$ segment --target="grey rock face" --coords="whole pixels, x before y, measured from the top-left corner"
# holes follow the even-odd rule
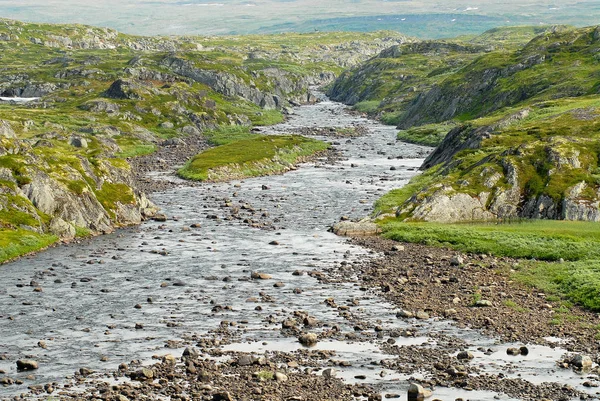
[[[0,137],[11,138],[13,139],[17,137],[11,126],[10,123],[4,120],[0,120]]]

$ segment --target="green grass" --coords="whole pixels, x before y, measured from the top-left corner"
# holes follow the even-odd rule
[[[203,134],[211,145],[216,146],[226,145],[236,141],[252,139],[258,136],[255,134],[251,133],[249,127],[241,126],[220,126],[217,128],[212,130],[206,131]]]
[[[549,294],[556,294],[588,309],[595,311],[600,311],[600,259],[563,263],[548,263],[540,262],[528,264],[517,271],[514,276],[519,281],[541,290]]]
[[[595,311],[600,311],[600,224],[592,222],[579,222],[536,220],[526,220],[521,222],[497,224],[451,224],[388,222],[383,224],[384,236],[398,241],[419,243],[428,245],[446,247],[468,253],[487,254],[525,259],[518,266],[512,276],[517,281],[533,287],[554,297],[568,300],[585,308]],[[517,311],[523,311],[518,305],[506,304]]]
[[[402,130],[397,134],[397,139],[404,142],[434,147],[438,146],[442,141],[446,135],[454,126],[453,124],[430,124],[422,126],[414,127],[406,130]]]
[[[55,243],[58,239],[56,236],[51,235],[39,234],[31,231],[20,229],[11,230],[9,229],[0,229],[0,263],[4,263],[20,256],[43,249]]]
[[[572,261],[595,259],[600,259],[600,224],[591,222],[573,222],[549,220],[527,220],[522,222],[512,223],[449,224],[427,223],[413,223],[394,221],[383,223],[384,236],[399,241],[412,242],[438,246],[448,246],[461,251],[467,252],[519,258],[555,261],[561,259]]]
[[[183,178],[202,181],[219,181],[280,173],[286,171],[303,157],[312,155],[329,147],[328,143],[295,135],[275,136],[268,136],[258,135],[253,138],[234,141],[205,151],[196,156],[185,165],[178,173]]]

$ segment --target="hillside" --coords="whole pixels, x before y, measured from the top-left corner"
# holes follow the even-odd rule
[[[155,209],[137,185],[136,174],[130,164],[135,158],[163,149],[183,149],[191,155],[209,146],[204,134],[220,127],[241,126],[248,133],[252,125],[268,125],[280,122],[290,106],[314,101],[308,86],[328,83],[345,67],[363,61],[391,45],[404,42],[407,38],[397,33],[383,32],[367,34],[325,34],[206,38],[200,37],[140,37],[121,34],[116,31],[79,25],[28,24],[9,20],[0,20],[0,97],[7,99],[0,103],[0,241],[3,245],[0,261],[46,246],[58,240],[112,231],[114,227],[135,224],[155,214]]]
[[[405,188],[390,193],[379,202],[379,211],[385,213],[394,211],[400,219],[448,222],[528,218],[600,221],[600,183],[598,172],[600,141],[598,122],[600,111],[598,55],[600,48],[600,28],[571,29],[562,27],[542,33],[520,48],[495,50],[479,56],[469,64],[448,75],[417,95],[401,110],[398,122],[401,134],[430,132],[440,125],[415,126],[441,123],[451,128],[421,168],[426,171]]]

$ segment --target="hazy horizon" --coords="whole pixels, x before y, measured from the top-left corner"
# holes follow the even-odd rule
[[[210,35],[297,31],[302,32],[317,30],[347,30],[368,31],[388,29],[425,37],[438,37],[447,35],[480,32],[493,27],[507,25],[570,24],[579,26],[596,24],[600,9],[598,2],[590,1],[568,1],[558,5],[556,1],[536,0],[479,1],[353,0],[331,0],[327,2],[312,0],[109,0],[101,2],[57,0],[43,2],[31,0],[0,0],[0,16],[29,22],[68,23],[79,23],[112,28],[128,34],[149,35],[184,35],[189,34]]]

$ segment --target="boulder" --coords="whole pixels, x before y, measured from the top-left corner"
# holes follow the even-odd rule
[[[409,386],[408,393],[408,401],[422,401],[426,398],[430,397],[432,395],[431,391],[425,389],[421,386],[417,384],[413,383]]]
[[[139,100],[143,97],[139,94],[143,89],[142,85],[138,82],[133,80],[123,79],[119,79],[114,81],[109,88],[105,93],[107,97],[115,99],[124,99]]]
[[[312,346],[316,345],[318,341],[318,337],[316,334],[312,333],[303,333],[298,339],[301,344],[307,346]]]
[[[76,234],[76,230],[75,227],[59,217],[54,217],[50,223],[49,228],[49,232],[59,237],[59,238],[69,240],[74,238]]]
[[[35,370],[39,368],[39,366],[38,362],[30,359],[24,359],[20,360],[17,360],[16,364],[19,371],[22,371]]]
[[[588,356],[586,356],[579,354],[572,357],[570,362],[574,367],[582,369],[587,369],[591,368],[593,363],[591,358]]]
[[[381,228],[376,224],[369,220],[364,220],[359,222],[343,221],[338,223],[333,226],[333,231],[336,235],[345,236],[371,236],[376,235],[382,232]]]
[[[79,148],[88,148],[88,143],[86,139],[78,136],[75,136],[70,138],[69,144],[74,147]]]
[[[8,138],[12,139],[16,138],[16,135],[11,126],[10,123],[4,120],[0,120],[0,137]]]

